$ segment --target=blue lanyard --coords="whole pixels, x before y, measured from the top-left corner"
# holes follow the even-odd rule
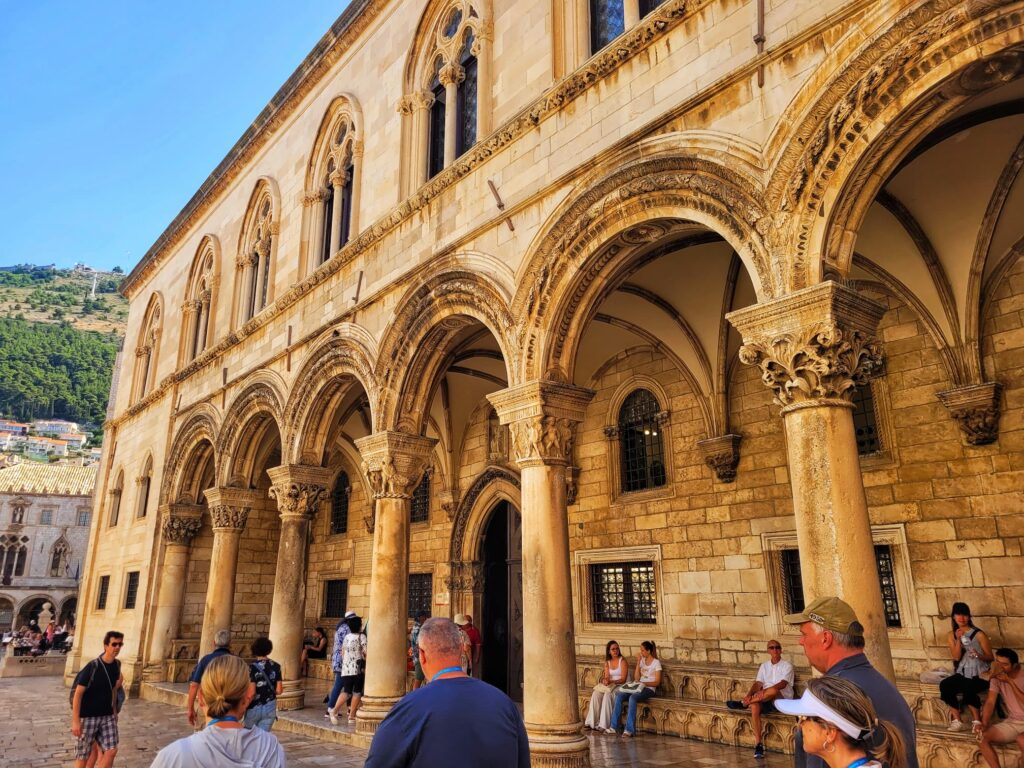
[[[856,760],[848,765],[847,768],[857,768],[870,762],[870,757],[863,757],[857,760]]]
[[[216,718],[212,719],[207,723],[206,728],[208,728],[220,722],[233,722],[238,724],[239,720],[237,717],[228,715],[220,718]]]
[[[430,682],[434,682],[439,676],[449,673],[456,672],[464,673],[464,669],[460,666],[451,666],[443,669],[439,671],[431,678]]]

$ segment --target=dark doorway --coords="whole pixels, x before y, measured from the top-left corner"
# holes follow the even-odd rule
[[[515,701],[522,702],[523,662],[522,574],[521,555],[521,517],[508,502],[500,502],[493,509],[485,531],[483,546],[484,578],[483,615],[476,625],[482,627],[483,639],[482,679],[505,692]]]

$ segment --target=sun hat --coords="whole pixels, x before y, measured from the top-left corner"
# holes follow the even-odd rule
[[[863,635],[863,630],[854,611],[848,604],[837,597],[830,596],[820,598],[814,601],[801,612],[784,615],[784,621],[788,624],[802,624],[808,622],[812,622],[832,631],[847,634],[859,636]]]
[[[817,717],[831,724],[853,739],[860,739],[863,735],[863,729],[827,705],[807,688],[800,699],[777,699],[772,702],[776,709],[784,714],[795,716]]]
[[[468,619],[466,615],[459,613],[454,618],[454,623],[459,626],[464,626],[468,624]]]
[[[345,614],[344,618],[348,619],[349,618],[357,617],[357,613],[353,610],[348,610]]]

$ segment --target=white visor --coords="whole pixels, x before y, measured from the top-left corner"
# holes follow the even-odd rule
[[[800,699],[777,699],[772,702],[776,709],[784,714],[796,716],[817,717],[833,725],[853,739],[859,739],[863,731],[861,727],[855,724],[828,706],[807,689]]]

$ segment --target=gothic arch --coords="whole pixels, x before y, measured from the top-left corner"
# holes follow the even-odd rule
[[[540,377],[570,381],[575,348],[582,330],[613,280],[607,279],[630,264],[639,249],[652,246],[657,241],[710,230],[726,238],[746,267],[759,299],[774,297],[779,279],[770,262],[768,240],[774,242],[776,234],[768,208],[763,207],[757,183],[751,176],[706,159],[670,154],[626,163],[562,206],[533,246],[517,277],[518,290],[512,304],[513,316],[526,319],[521,342],[521,381]]]
[[[143,399],[155,389],[158,381],[159,351],[164,313],[164,301],[161,292],[155,291],[149,298],[136,341],[135,358],[132,381],[131,400],[134,404]]]
[[[242,485],[250,472],[258,440],[247,440],[271,424],[282,434],[285,384],[277,374],[265,370],[256,373],[245,382],[225,415],[216,450],[219,460],[218,476],[222,485]]]
[[[488,467],[475,479],[461,499],[453,519],[449,556],[451,563],[470,563],[479,560],[481,542],[491,509],[500,501],[507,501],[517,508],[521,509],[519,476],[509,468],[493,465]]]
[[[236,323],[239,327],[254,317],[274,300],[274,278],[279,237],[281,210],[281,197],[277,183],[271,177],[263,176],[258,179],[249,200],[243,220],[236,253],[236,275],[234,291]]]
[[[344,323],[321,335],[311,346],[295,378],[294,386],[284,412],[284,424],[289,431],[287,439],[288,453],[296,463],[320,465],[327,445],[329,422],[338,398],[343,396],[353,380],[366,392],[371,404],[371,416],[375,417],[378,386],[374,373],[374,362],[377,358],[376,346],[370,334],[363,327],[350,323]]]
[[[934,0],[917,4],[859,47],[825,84],[815,89],[817,97],[801,118],[793,115],[794,126],[774,163],[766,200],[770,210],[779,210],[776,225],[790,249],[784,288],[792,291],[820,281],[830,269],[845,275],[851,264],[855,239],[867,210],[882,185],[910,149],[969,98],[1024,74],[1024,3],[1001,0]],[[794,102],[803,105],[810,100],[804,96]]]
[[[203,237],[197,249],[190,268],[182,309],[183,317],[179,354],[179,364],[188,364],[207,349],[215,334],[213,321],[216,315],[216,290],[219,283],[221,253],[218,237],[208,234]]]
[[[508,297],[503,288],[489,277],[455,267],[447,267],[424,279],[406,293],[398,303],[399,311],[386,331],[381,344],[376,378],[380,386],[376,424],[377,429],[396,429],[420,435],[433,385],[454,338],[474,320],[487,328],[496,340],[508,371],[513,371],[515,361],[512,317],[508,310]]]
[[[199,490],[193,486],[198,479],[194,476],[199,464],[205,457],[205,451],[210,449],[217,477],[219,452],[213,448],[218,445],[219,417],[215,408],[206,402],[195,407],[178,430],[173,440],[167,463],[172,470],[164,475],[160,498],[160,504],[179,502],[199,504],[203,500],[198,496]]]

